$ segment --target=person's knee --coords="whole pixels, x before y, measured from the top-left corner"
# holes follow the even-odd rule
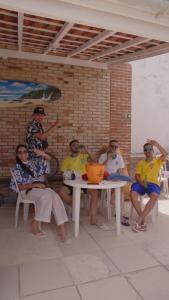
[[[98,196],[98,190],[93,190],[95,189],[91,190],[90,189],[89,193],[91,196],[96,197]]]
[[[151,193],[150,198],[150,200],[156,202],[158,200],[159,196],[157,193]]]
[[[130,193],[130,197],[132,202],[138,201],[139,194],[135,191],[131,191]]]
[[[62,196],[60,195],[64,196],[67,195],[65,196],[69,195],[69,191],[68,190],[65,186],[61,186],[58,192],[59,195]]]

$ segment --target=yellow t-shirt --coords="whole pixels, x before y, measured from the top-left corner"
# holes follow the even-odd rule
[[[61,168],[60,168],[62,172],[71,171],[73,170],[77,172],[81,175],[86,173],[86,167],[85,167],[88,160],[88,154],[79,154],[79,155],[75,157],[71,156],[67,156],[62,162],[61,164]]]
[[[152,158],[154,159],[150,161],[142,160],[138,163],[136,170],[136,174],[139,174],[141,176],[141,180],[146,180],[148,182],[154,183],[158,185],[159,185],[159,182],[158,177],[160,169],[164,162],[161,158],[162,157],[158,157],[156,158]]]

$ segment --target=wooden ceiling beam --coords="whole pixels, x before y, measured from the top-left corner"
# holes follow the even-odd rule
[[[57,48],[57,45],[59,45],[59,43],[62,39],[70,30],[74,24],[70,22],[71,23],[67,22],[62,26],[62,27],[55,37],[53,41],[49,45],[46,49],[44,53],[45,54],[46,54],[52,50],[53,48]]]
[[[92,38],[88,41],[76,49],[72,51],[68,54],[68,57],[71,57],[83,51],[104,40],[110,36],[112,36],[115,32],[108,30],[106,30],[102,32],[97,35],[93,38]]]
[[[65,64],[79,66],[87,67],[92,68],[107,69],[107,64],[105,63],[101,63],[93,62],[86,60],[70,58],[60,57],[59,56],[47,55],[36,53],[25,52],[16,50],[0,49],[0,57],[10,57],[20,59],[25,59],[39,61],[53,63]]]
[[[90,60],[94,60],[107,55],[117,52],[121,50],[127,49],[127,48],[132,46],[137,45],[140,43],[142,43],[146,41],[148,41],[148,39],[146,38],[141,37],[137,37],[137,38],[132,39],[129,41],[125,42],[121,44],[110,48],[97,54],[90,57]]]

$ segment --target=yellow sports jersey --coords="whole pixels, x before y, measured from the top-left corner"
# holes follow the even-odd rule
[[[156,158],[152,158],[154,159],[150,161],[142,160],[138,163],[136,170],[136,174],[139,174],[141,176],[141,180],[146,180],[148,182],[154,183],[158,185],[159,185],[159,182],[158,177],[160,169],[164,162],[161,158],[162,157],[158,157]]]
[[[60,168],[62,172],[71,171],[73,170],[77,172],[81,175],[86,173],[86,167],[85,167],[88,160],[88,154],[77,154],[79,155],[74,157],[72,156],[68,156],[63,160],[61,164],[61,168]]]

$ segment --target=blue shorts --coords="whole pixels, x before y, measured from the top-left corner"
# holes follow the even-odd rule
[[[147,193],[149,197],[152,194],[150,193],[154,193],[153,192],[159,195],[160,195],[160,187],[156,184],[152,183],[148,183],[147,187],[146,188],[142,185],[136,182],[137,183],[133,183],[131,187],[131,191],[135,191],[136,192],[140,195],[143,195]]]

